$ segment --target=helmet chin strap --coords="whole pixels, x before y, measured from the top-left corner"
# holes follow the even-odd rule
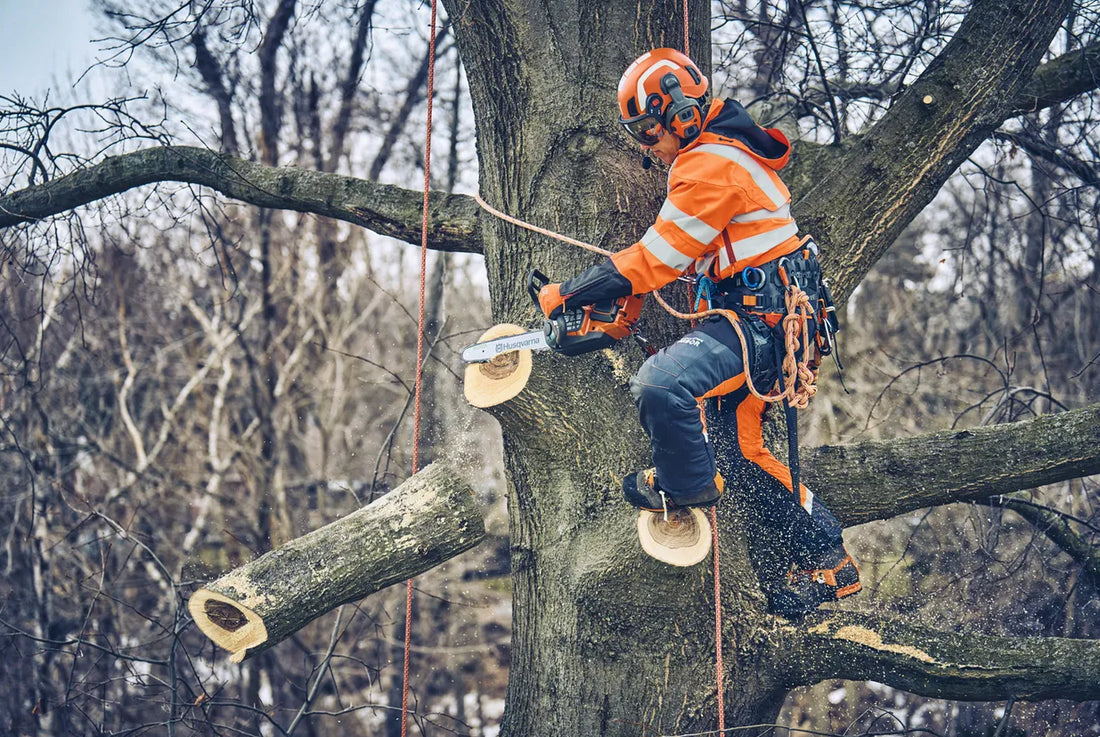
[[[655,166],[659,168],[662,168],[666,166],[665,162],[658,158],[654,158],[649,150],[642,153],[641,167],[647,171]]]

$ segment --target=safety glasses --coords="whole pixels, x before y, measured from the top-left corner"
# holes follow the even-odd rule
[[[645,113],[628,119],[620,118],[620,122],[631,137],[644,146],[653,146],[659,141],[656,132],[660,125],[659,120],[651,114]]]

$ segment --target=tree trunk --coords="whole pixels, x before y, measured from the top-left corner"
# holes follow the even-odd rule
[[[649,451],[625,384],[644,358],[638,350],[622,344],[613,351],[572,359],[539,353],[522,393],[488,410],[502,423],[508,476],[513,574],[513,642],[507,706],[501,730],[504,735],[600,735],[704,732],[717,726],[713,560],[681,570],[645,557],[636,538],[633,511],[620,501],[620,478],[650,464]],[[641,172],[636,148],[628,144],[615,119],[614,89],[620,73],[640,52],[659,46],[683,47],[683,4],[678,0],[620,4],[499,1],[449,4],[476,111],[482,197],[501,211],[612,250],[630,244],[651,224],[664,193],[664,175]],[[907,222],[988,131],[1000,80],[985,77],[958,93],[981,112],[952,119],[954,75],[966,73],[953,67],[935,77],[937,105],[933,117],[909,96],[898,102],[897,121],[860,147],[828,147],[800,172],[816,185],[829,180],[821,173],[844,156],[858,163],[851,173],[863,186],[846,201],[888,213],[856,211],[850,203],[837,219],[819,187],[803,205],[828,238],[845,247],[860,233],[861,250],[845,254],[844,296],[896,235],[896,222]],[[726,720],[739,724],[773,722],[786,691],[799,680],[777,642],[782,621],[766,615],[731,493],[719,509]],[[483,221],[483,242],[495,321],[531,325],[538,316],[525,292],[526,274],[535,266],[559,282],[599,258],[496,220]],[[935,141],[889,171],[900,197],[888,202],[860,167],[907,124]],[[1059,21],[1037,24],[1031,6],[1028,33],[1011,30],[1018,57],[1010,74],[1037,60]],[[704,70],[709,69],[708,4],[690,1],[691,51]],[[654,311],[646,314],[646,334],[661,345],[685,327]],[[954,145],[944,148],[931,118],[952,120]],[[997,15],[997,3],[983,2],[982,17]],[[1015,9],[995,18],[999,35]],[[985,45],[971,54],[991,66]],[[970,36],[959,42],[961,54],[975,47]]]
[[[639,349],[625,344],[615,351],[570,359],[540,352],[524,390],[516,397],[489,410],[502,424],[509,484],[514,623],[508,697],[501,733],[508,735],[602,735],[695,732],[714,728],[716,717],[714,587],[711,558],[692,568],[675,568],[646,557],[638,543],[634,511],[621,502],[619,487],[623,474],[649,465],[648,448],[625,383],[644,359]],[[505,3],[505,8],[454,7],[451,16],[482,31],[457,36],[470,79],[482,155],[482,196],[495,207],[570,236],[609,247],[627,245],[650,224],[663,194],[663,175],[643,174],[637,151],[626,144],[614,117],[614,83],[639,51],[656,46],[683,46],[682,5],[678,0],[630,6]],[[726,682],[738,684],[726,692],[726,713],[742,724],[773,719],[784,696],[782,661],[747,642],[769,628],[742,537],[728,507],[720,511]],[[571,276],[598,257],[493,220],[483,236],[495,320],[529,326],[537,318],[525,289],[527,271],[536,267],[558,281]],[[692,1],[692,44],[702,65],[708,66],[707,3]],[[648,315],[648,334],[668,335],[683,327],[656,313]]]

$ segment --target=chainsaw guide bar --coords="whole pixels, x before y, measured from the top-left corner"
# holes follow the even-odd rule
[[[467,363],[482,363],[492,360],[502,353],[518,350],[544,350],[549,348],[544,330],[538,330],[516,335],[503,337],[471,345],[464,348],[461,355],[463,361]]]

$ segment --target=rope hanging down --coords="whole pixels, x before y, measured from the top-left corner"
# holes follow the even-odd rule
[[[429,203],[432,127],[437,14],[437,0],[432,0],[429,46],[429,58],[426,95],[427,105],[424,159],[424,177],[421,232],[417,342],[417,351],[414,388],[414,407],[412,473],[418,473],[420,460],[419,453],[420,437],[422,381],[424,359],[426,284],[426,266],[428,243]],[[404,633],[401,721],[401,736],[406,737],[408,723],[409,672],[410,668],[413,591],[413,578],[406,582],[406,603]]]

